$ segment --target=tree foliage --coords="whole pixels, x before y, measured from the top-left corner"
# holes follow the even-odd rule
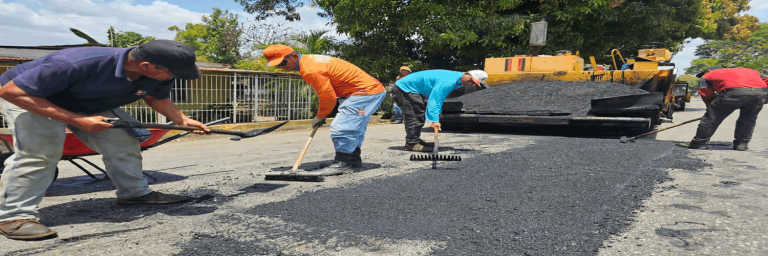
[[[243,44],[241,37],[243,33],[243,28],[239,23],[237,15],[229,13],[229,11],[223,11],[217,8],[213,8],[214,12],[209,16],[202,17],[203,24],[199,24],[187,23],[183,30],[176,26],[169,27],[169,30],[176,32],[175,40],[179,41],[194,48],[199,59],[211,62],[227,64],[234,64],[243,58],[240,49]]]
[[[156,39],[155,37],[149,36],[145,37],[138,33],[129,31],[125,31],[115,32],[114,26],[113,28],[111,25],[107,32],[109,42],[109,46],[122,48],[141,45],[142,44]]]
[[[762,23],[756,31],[746,41],[732,40],[708,40],[703,44],[698,46],[695,53],[699,59],[693,60],[690,67],[686,68],[686,73],[691,74],[695,74],[702,71],[709,66],[718,65],[728,67],[744,67],[754,69],[763,72],[768,72],[768,23]]]
[[[596,56],[599,62],[609,62],[608,54],[612,48],[620,49],[625,57],[634,54],[639,47],[649,42],[663,42],[673,51],[679,49],[686,38],[740,38],[749,33],[756,18],[747,15],[737,16],[738,11],[747,9],[748,0],[572,0],[546,1],[506,0],[471,1],[455,0],[391,0],[315,0],[311,3],[320,8],[320,15],[336,26],[337,31],[349,35],[350,39],[340,52],[341,56],[385,80],[402,64],[417,62],[424,68],[437,68],[463,70],[482,69],[484,58],[511,56],[530,53],[528,44],[530,24],[545,18],[548,23],[548,43],[538,51],[542,54],[552,54],[558,50],[580,51],[583,56]],[[272,16],[285,16],[287,20],[300,20],[296,9],[303,3],[293,0],[236,0],[260,20]]]
[[[315,54],[332,55],[336,48],[337,44],[335,40],[325,35],[329,32],[329,30],[319,30],[300,33],[296,32],[279,37],[275,37],[275,27],[268,28],[263,26],[262,32],[267,34],[258,37],[259,43],[253,45],[253,48],[260,51],[269,46],[275,44],[281,44],[290,46],[300,53],[307,54]],[[272,67],[266,67],[266,59],[259,54],[252,59],[240,61],[234,66],[239,69],[262,70],[280,72],[283,70]],[[270,40],[266,40],[263,38],[270,38]]]

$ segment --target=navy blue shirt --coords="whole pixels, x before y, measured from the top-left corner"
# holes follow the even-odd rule
[[[124,71],[124,63],[131,48],[87,47],[80,47],[60,50],[46,56],[14,67],[0,76],[0,86],[12,81],[21,89],[29,95],[44,98],[56,105],[72,112],[87,114],[92,114],[113,109],[136,101],[148,95],[161,99],[168,99],[175,80],[159,81],[143,76],[135,81],[130,81]]]

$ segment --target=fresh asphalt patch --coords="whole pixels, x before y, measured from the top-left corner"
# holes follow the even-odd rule
[[[346,248],[364,246],[368,253],[388,254],[386,245],[370,241],[429,241],[431,255],[595,255],[605,240],[629,227],[632,214],[651,193],[656,185],[668,179],[667,169],[675,168],[693,171],[710,165],[702,161],[687,156],[688,149],[675,146],[670,142],[644,140],[624,145],[614,138],[609,139],[566,137],[537,137],[534,145],[491,154],[474,154],[460,162],[442,162],[436,171],[426,165],[417,172],[383,178],[375,178],[359,183],[301,194],[293,199],[246,208],[237,213],[219,214],[204,225],[234,225],[240,230],[197,232],[191,240],[181,245],[180,255],[299,255],[342,254]],[[287,248],[312,245],[317,251],[287,250]],[[682,233],[660,231],[660,235],[686,236]]]

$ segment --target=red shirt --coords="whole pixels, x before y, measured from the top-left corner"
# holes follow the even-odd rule
[[[758,71],[746,68],[731,68],[729,69],[719,69],[713,70],[704,75],[701,79],[706,80],[706,86],[702,85],[699,90],[701,97],[708,97],[714,95],[713,91],[720,92],[726,89],[737,88],[768,88],[768,77],[764,80]]]

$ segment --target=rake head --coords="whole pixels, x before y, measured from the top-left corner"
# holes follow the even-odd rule
[[[462,161],[460,156],[441,155],[437,154],[424,154],[420,155],[411,155],[409,160],[412,161]]]

